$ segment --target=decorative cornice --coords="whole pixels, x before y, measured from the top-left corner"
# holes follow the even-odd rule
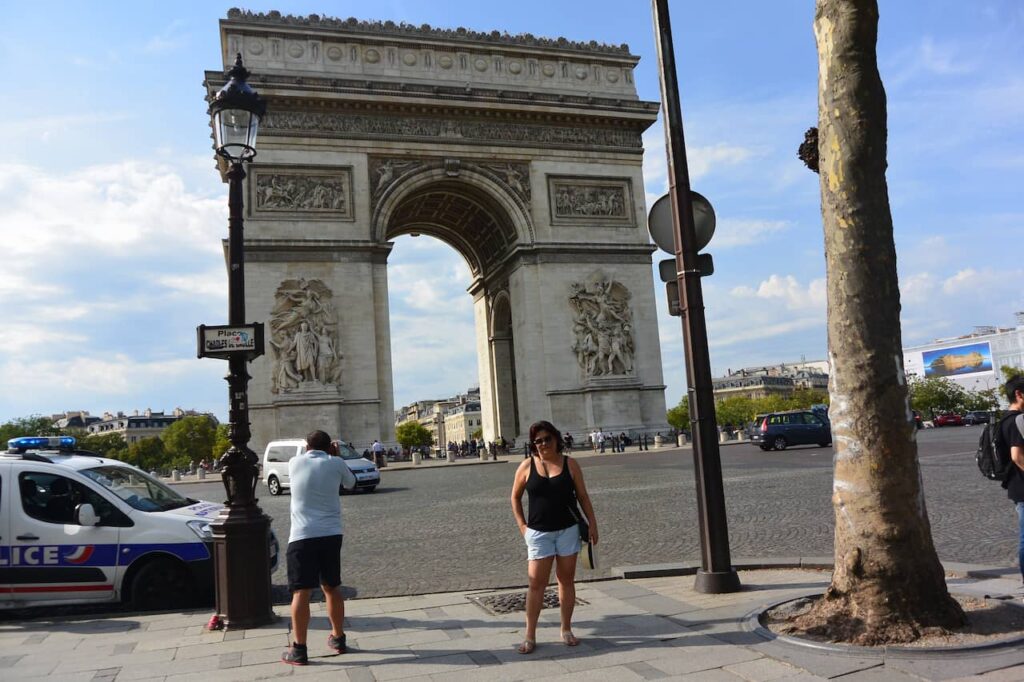
[[[596,111],[600,114],[619,113],[650,116],[654,120],[660,111],[660,103],[636,99],[511,89],[398,82],[366,79],[300,76],[255,73],[251,80],[259,84],[265,95],[267,88],[280,91],[300,91],[304,93],[357,94],[378,98],[383,97],[424,98],[438,104],[449,105],[455,101],[548,107],[552,106]],[[222,84],[223,74],[218,71],[206,71],[204,84],[208,91],[207,101]]]
[[[513,35],[500,31],[482,32],[465,28],[447,29],[424,24],[417,26],[403,22],[383,21],[364,21],[353,18],[341,19],[311,14],[307,16],[284,15],[277,11],[270,11],[266,13],[230,8],[227,14],[227,20],[254,24],[343,30],[347,32],[379,36],[390,36],[500,45],[532,47],[566,51],[632,56],[627,43],[616,46],[596,42],[571,41],[563,37],[555,38],[538,37],[528,33]]]

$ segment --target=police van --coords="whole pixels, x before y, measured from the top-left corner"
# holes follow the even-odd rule
[[[224,505],[187,498],[136,467],[75,448],[74,437],[18,437],[8,441],[8,451],[0,454],[0,608],[22,608],[31,606],[123,601],[139,609],[174,608],[198,596],[209,598],[213,590],[212,532],[209,525]],[[272,535],[270,545],[272,572],[277,564],[278,542]]]

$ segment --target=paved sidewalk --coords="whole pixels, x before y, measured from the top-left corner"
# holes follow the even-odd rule
[[[1019,645],[965,653],[905,650],[838,652],[812,649],[768,638],[754,630],[749,617],[772,603],[823,590],[829,576],[826,571],[770,569],[740,572],[744,590],[733,595],[703,595],[692,591],[693,575],[580,583],[574,629],[584,642],[575,649],[560,644],[557,610],[544,610],[536,652],[526,657],[514,651],[523,636],[522,613],[495,616],[468,599],[494,592],[463,592],[347,601],[347,630],[351,652],[341,656],[330,655],[325,643],[328,625],[321,605],[315,605],[309,642],[311,665],[301,668],[284,665],[278,660],[287,638],[287,609],[278,607],[279,622],[248,631],[204,632],[210,611],[54,619],[0,624],[0,679],[109,681],[138,679],[243,681],[273,677],[356,681],[399,680],[574,680],[810,681],[838,678],[844,682],[965,679],[1024,680],[1024,648]],[[957,567],[966,577],[949,579],[953,590],[981,595],[1012,594],[1020,587],[1014,571],[976,571],[967,576],[967,567]]]

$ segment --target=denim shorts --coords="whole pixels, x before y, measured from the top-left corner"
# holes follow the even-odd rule
[[[581,548],[581,543],[578,526],[575,524],[562,530],[546,532],[527,528],[524,537],[528,551],[528,560],[537,560],[555,555],[560,556],[570,556],[578,553]]]

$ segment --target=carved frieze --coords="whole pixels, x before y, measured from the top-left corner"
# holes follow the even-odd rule
[[[283,280],[275,294],[275,304],[270,317],[270,344],[273,358],[272,393],[277,394],[320,392],[337,392],[341,379],[341,361],[343,356],[338,345],[337,318],[330,289],[320,280],[300,279]]]
[[[307,219],[333,219],[354,220],[352,196],[352,168],[327,168],[291,166],[257,166],[250,175],[250,206],[253,217],[291,217]]]
[[[389,139],[422,138],[437,142],[438,139],[468,143],[502,144],[553,147],[559,146],[635,150],[643,149],[639,131],[614,127],[582,126],[563,126],[502,122],[489,122],[390,115],[349,115],[337,113],[284,110],[269,112],[261,123],[261,132],[267,135],[300,133],[333,136],[385,138]]]
[[[549,207],[552,224],[565,224],[569,225],[631,227],[635,226],[635,214],[633,204],[631,178],[574,177],[570,176],[548,176]]]
[[[632,316],[630,306],[631,292],[622,284],[616,280],[601,279],[587,283],[577,282],[570,286],[569,303],[574,313],[574,339],[572,350],[576,354],[582,377],[586,379],[598,377],[624,376],[633,374],[635,352]]]

